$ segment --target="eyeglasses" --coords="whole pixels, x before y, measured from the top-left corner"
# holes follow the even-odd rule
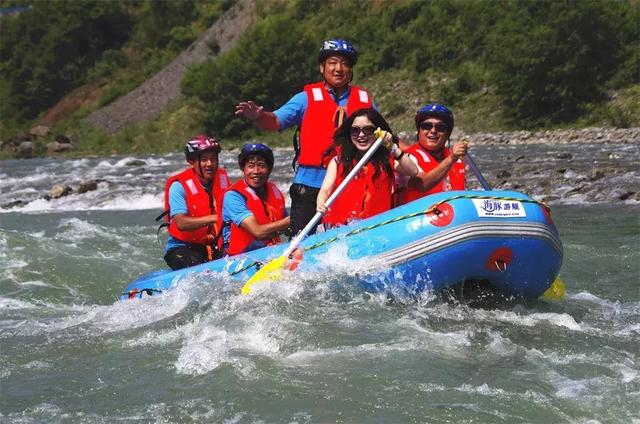
[[[442,123],[434,123],[426,121],[420,124],[420,128],[428,132],[432,130],[431,129],[435,127],[436,132],[443,133],[447,131],[448,131],[448,127],[446,124]]]
[[[350,133],[352,137],[357,137],[362,133],[366,136],[372,136],[374,133],[377,127],[371,126],[360,127],[352,126],[350,130]]]

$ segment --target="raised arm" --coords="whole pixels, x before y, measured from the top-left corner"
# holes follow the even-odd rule
[[[273,112],[265,111],[263,107],[258,105],[252,101],[247,101],[245,102],[241,102],[236,106],[235,115],[243,117],[253,122],[260,130],[275,131],[280,130],[280,123],[277,117]]]

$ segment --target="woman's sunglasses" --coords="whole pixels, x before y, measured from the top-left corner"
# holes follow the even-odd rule
[[[448,128],[446,124],[442,123],[423,122],[420,124],[420,128],[425,131],[429,132],[433,128],[435,127],[436,132],[442,133],[447,132]]]
[[[362,133],[366,136],[372,136],[374,133],[377,127],[371,126],[360,127],[352,126],[350,130],[350,133],[352,137],[357,137]]]

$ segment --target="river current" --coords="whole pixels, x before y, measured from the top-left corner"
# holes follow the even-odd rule
[[[15,205],[0,210],[0,421],[17,423],[206,422],[234,423],[397,422],[595,423],[640,422],[640,205],[632,193],[640,192],[640,152],[636,146],[586,144],[573,151],[571,167],[553,163],[572,146],[500,146],[479,146],[473,150],[476,162],[491,184],[509,184],[516,157],[552,158],[550,167],[518,181],[519,190],[549,202],[564,245],[564,260],[561,275],[567,287],[567,299],[557,303],[533,301],[478,308],[444,300],[433,292],[416,299],[396,299],[366,293],[346,283],[341,285],[338,271],[274,285],[255,296],[240,296],[238,284],[217,276],[197,276],[163,295],[130,302],[116,301],[124,286],[141,274],[165,266],[162,257],[163,234],[157,235],[154,218],[161,212],[163,180],[185,164],[181,155],[68,159],[9,160],[0,162],[0,205]],[[272,177],[286,194],[291,177],[291,150],[276,151],[277,167]],[[621,156],[626,162],[622,170],[589,180],[588,173],[594,163],[607,168]],[[60,199],[44,200],[51,186],[65,182],[76,191]],[[222,160],[234,180],[240,176],[233,153],[223,153]],[[86,180],[96,180],[98,189],[78,195],[77,187]],[[358,268],[336,254],[336,269]],[[514,158],[508,167],[500,158]],[[612,200],[603,191],[619,193]],[[575,191],[575,178],[584,186]],[[478,185],[470,174],[471,188]]]

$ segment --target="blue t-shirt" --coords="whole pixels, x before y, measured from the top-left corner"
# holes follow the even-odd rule
[[[308,106],[307,92],[303,91],[296,94],[286,103],[281,107],[273,112],[280,122],[280,130],[286,129],[295,125],[300,126],[305,112]],[[310,167],[298,165],[296,172],[293,179],[293,183],[303,184],[311,187],[320,188],[327,170],[322,168]],[[329,91],[333,98],[339,106],[346,107],[351,88],[350,86],[341,96],[336,97],[333,92]]]
[[[230,190],[225,193],[223,201],[223,220],[225,224],[232,223],[238,227],[244,220],[253,215],[253,213],[248,208],[246,198],[235,190]],[[250,251],[267,246],[264,242],[256,240],[245,249],[245,251]],[[230,225],[224,225],[222,233],[225,245],[228,245],[230,236]]]

